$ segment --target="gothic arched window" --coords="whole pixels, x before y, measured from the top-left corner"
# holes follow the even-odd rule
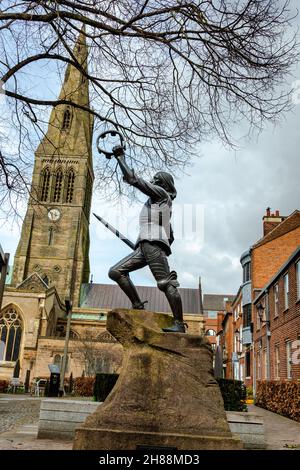
[[[66,201],[67,203],[71,203],[73,201],[74,187],[75,178],[75,174],[73,169],[70,169],[67,175],[66,182]]]
[[[48,196],[50,187],[50,181],[51,175],[50,171],[48,167],[47,167],[43,170],[42,174],[42,178],[41,191],[40,196],[41,202],[45,202],[48,200]]]
[[[53,197],[53,202],[60,202],[61,198],[62,188],[63,177],[63,173],[61,169],[58,169],[55,174],[54,190]]]
[[[13,307],[9,307],[0,314],[0,360],[9,361],[16,361],[19,357],[21,341],[22,333],[22,321],[18,313]]]
[[[69,129],[71,124],[71,111],[67,108],[64,113],[63,118],[62,129],[65,130]]]
[[[56,354],[54,357],[53,364],[59,367],[59,371],[61,368],[62,356],[60,354]]]
[[[86,180],[86,189],[85,193],[84,210],[87,217],[88,218],[89,218],[90,208],[91,205],[92,189],[93,182],[89,172],[88,172]]]
[[[73,330],[70,330],[70,336],[69,334],[70,339],[79,339],[79,337],[78,333]]]
[[[61,372],[61,370],[63,360],[63,356],[59,354],[55,354],[54,358],[53,363],[54,364],[58,366]],[[65,372],[68,372],[69,370],[69,358],[67,355],[66,359],[66,363]]]

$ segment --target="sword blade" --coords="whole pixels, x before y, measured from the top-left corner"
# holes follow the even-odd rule
[[[94,213],[92,214],[107,228],[119,238],[128,246],[133,250],[135,250],[135,244],[132,242],[120,232],[116,229],[104,219],[96,214]]]

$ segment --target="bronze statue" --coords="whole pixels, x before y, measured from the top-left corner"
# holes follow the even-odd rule
[[[167,257],[171,254],[170,246],[174,240],[172,228],[170,222],[172,210],[172,202],[177,194],[172,175],[162,171],[155,174],[150,183],[140,177],[136,176],[133,170],[128,167],[125,160],[124,146],[114,146],[112,153],[117,160],[123,174],[124,181],[137,188],[149,197],[142,209],[140,215],[140,229],[139,236],[132,253],[113,266],[109,271],[109,276],[112,280],[116,281],[132,303],[132,309],[143,309],[146,302],[141,300],[135,287],[130,278],[129,273],[148,265],[157,282],[157,286],[165,294],[170,305],[174,320],[173,326],[162,330],[166,332],[178,332],[185,333],[185,325],[183,321],[182,302],[178,289],[177,273],[170,270]]]

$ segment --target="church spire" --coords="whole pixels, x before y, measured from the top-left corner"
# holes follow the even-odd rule
[[[89,107],[89,82],[85,75],[88,70],[88,48],[86,43],[85,26],[83,26],[73,49],[73,56],[71,60],[75,58],[79,66],[78,68],[69,63],[66,69],[62,86],[59,95],[58,100],[66,100],[72,102],[69,104],[64,104],[54,107],[50,116],[48,129],[37,150],[36,155],[59,155],[64,156],[77,147],[81,154],[90,154],[91,150],[93,123],[93,116],[79,107]],[[82,148],[82,142],[87,143],[89,148]],[[71,103],[75,103],[73,107]],[[79,69],[82,68],[83,72]]]
[[[79,303],[81,284],[89,281],[89,219],[94,176],[92,161],[92,140],[93,124],[92,115],[83,108],[89,108],[89,95],[88,80],[80,68],[87,71],[88,48],[86,42],[84,27],[80,33],[73,50],[73,54],[80,65],[79,68],[69,64],[66,68],[64,79],[59,95],[59,99],[71,102],[60,104],[52,109],[47,132],[40,143],[36,152],[32,183],[32,193],[34,197],[30,198],[14,263],[13,284],[18,285],[36,271],[42,279],[47,279],[48,286],[55,286],[57,292],[62,301],[68,296],[76,307]]]
[[[85,30],[85,26],[84,24],[73,49],[73,57],[70,59],[76,60],[84,73],[69,63],[65,73],[64,82],[58,99],[65,99],[70,100],[79,105],[88,106],[89,102],[87,81],[84,74],[88,71],[87,61],[88,57],[88,50],[86,42]]]

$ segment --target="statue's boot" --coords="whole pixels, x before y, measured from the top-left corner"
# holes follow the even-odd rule
[[[183,313],[182,302],[181,297],[178,291],[176,286],[170,284],[165,291],[165,294],[169,302],[174,319],[173,326],[166,328],[161,329],[165,332],[176,333],[176,332],[185,333],[185,327],[188,327],[186,323],[184,323],[183,318]]]
[[[188,327],[186,323],[185,322],[181,322],[177,320],[175,320],[173,326],[172,326],[168,328],[164,328],[162,329],[164,332],[177,333],[177,332],[181,333],[185,333],[185,327]]]
[[[132,308],[135,309],[141,309],[141,310],[145,309],[145,304],[149,301],[141,301],[141,300],[137,291],[129,276],[121,275],[117,280],[117,282],[120,287],[130,300],[132,303]]]

